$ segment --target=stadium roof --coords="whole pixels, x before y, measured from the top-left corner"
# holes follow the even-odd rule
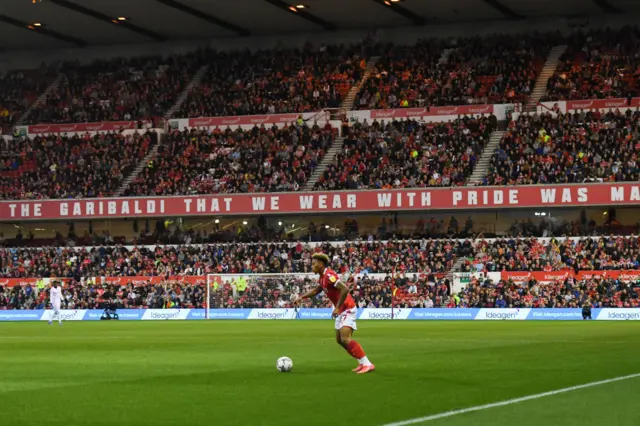
[[[438,23],[490,20],[517,20],[529,17],[591,15],[640,13],[640,3],[636,0],[350,0],[296,0],[292,2],[284,0],[4,0],[0,12],[0,35],[3,42],[1,48],[8,50],[62,48],[79,46],[137,44],[152,41],[189,40],[201,40],[221,37],[252,36],[343,29],[357,29],[428,25]]]

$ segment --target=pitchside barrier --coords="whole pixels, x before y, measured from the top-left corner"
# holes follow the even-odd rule
[[[530,320],[583,320],[581,309],[560,308],[552,309],[532,308],[480,309],[448,308],[379,308],[375,309],[366,308],[358,310],[358,320]],[[269,309],[253,308],[249,309],[209,309],[209,320],[331,320],[332,309],[326,308],[295,309],[289,308],[277,308]],[[207,320],[207,309],[118,309],[119,320]],[[640,308],[593,308],[592,312],[592,320],[640,320]],[[52,314],[51,310],[0,310],[0,321],[48,321]],[[93,321],[100,320],[104,310],[61,310],[63,321]]]

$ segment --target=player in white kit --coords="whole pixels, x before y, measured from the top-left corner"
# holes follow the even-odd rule
[[[53,314],[51,315],[48,323],[50,326],[57,315],[57,317],[60,325],[62,325],[61,313],[60,313],[62,298],[62,289],[55,280],[53,281],[50,290],[50,302],[52,306],[53,310]]]

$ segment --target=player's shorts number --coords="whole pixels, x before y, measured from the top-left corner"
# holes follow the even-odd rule
[[[338,330],[344,327],[349,327],[354,330],[358,330],[356,324],[357,311],[355,307],[344,312],[337,317],[335,321],[335,329]]]

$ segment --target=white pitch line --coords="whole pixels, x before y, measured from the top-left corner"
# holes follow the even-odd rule
[[[611,383],[640,377],[640,373],[635,374],[578,385],[570,387],[542,393],[527,396],[503,401],[484,405],[449,411],[438,414],[391,423],[384,424],[383,426],[404,426],[427,422],[440,419],[467,413],[485,410],[519,403],[527,401],[583,389]]]

